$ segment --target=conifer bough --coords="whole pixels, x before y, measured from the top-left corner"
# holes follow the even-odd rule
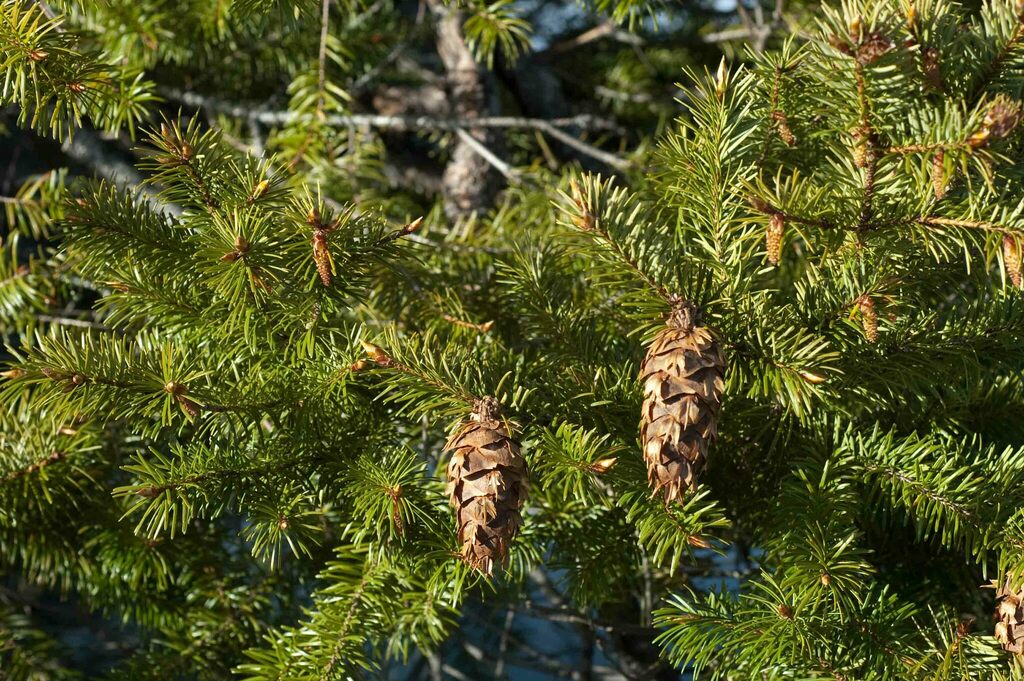
[[[520,510],[525,500],[527,488],[527,468],[518,442],[513,438],[507,423],[502,419],[499,402],[490,396],[477,401],[470,417],[447,442],[445,449],[453,452],[447,470],[448,485],[447,492],[456,514],[462,559],[470,566],[490,576],[495,565],[503,564],[521,523]]]
[[[665,328],[656,335],[641,366],[640,377],[644,387],[644,398],[641,419],[641,441],[650,484],[656,493],[662,492],[667,503],[680,498],[686,489],[696,489],[697,479],[706,466],[708,447],[716,437],[726,362],[719,344],[709,329],[698,325],[700,311],[692,302],[680,300],[675,301]]]

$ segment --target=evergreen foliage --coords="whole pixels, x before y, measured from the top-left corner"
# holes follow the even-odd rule
[[[0,96],[27,129],[68,141],[95,128],[139,136],[141,184],[109,179],[69,183],[61,170],[32,179],[8,202],[0,270],[0,323],[11,353],[0,382],[0,569],[18,588],[0,592],[0,677],[73,679],[72,667],[17,595],[37,588],[72,599],[138,638],[105,674],[111,678],[343,679],[405,673],[425,678],[500,678],[512,665],[568,674],[564,660],[532,649],[512,625],[517,617],[573,626],[595,673],[631,678],[934,680],[1021,679],[1024,663],[992,636],[997,584],[1024,582],[1024,309],[1021,298],[1020,241],[1024,239],[1024,7],[994,0],[976,10],[944,0],[850,1],[818,10],[801,34],[712,69],[685,73],[685,111],[655,145],[605,174],[518,162],[547,142],[510,139],[512,165],[495,158],[509,182],[491,210],[447,219],[438,201],[386,188],[387,141],[351,124],[358,81],[373,71],[404,14],[349,2],[60,3],[61,19],[47,3],[1,0],[0,45],[6,77]],[[694,304],[728,360],[718,430],[697,488],[669,501],[651,494],[639,442],[640,362],[682,299]],[[501,403],[503,436],[521,441],[530,490],[505,568],[488,577],[464,562],[444,480],[447,442],[485,397]],[[428,3],[442,34],[453,15],[473,58],[491,66],[530,58],[530,27],[519,3]],[[289,101],[279,121],[239,116],[228,103],[239,83],[272,83]],[[663,4],[629,0],[588,4],[628,28],[666,17]],[[492,139],[453,123],[432,133],[449,159]],[[185,86],[199,92],[207,119],[156,107],[156,94],[185,102]],[[238,137],[249,124],[274,126],[261,151]],[[214,96],[204,65],[231,84]],[[254,58],[225,60],[229,46]]]

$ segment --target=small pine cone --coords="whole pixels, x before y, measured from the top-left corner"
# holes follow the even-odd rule
[[[1014,589],[1007,576],[1006,582],[997,590],[995,636],[1005,651],[1019,655],[1024,653],[1024,608],[1021,603],[1024,599],[1024,590]]]
[[[708,328],[694,324],[698,309],[691,303],[678,301],[664,329],[655,336],[642,363],[639,376],[644,388],[644,398],[641,419],[641,442],[648,471],[648,480],[655,493],[662,492],[667,503],[682,497],[685,489],[696,489],[697,479],[706,466],[708,446],[717,437],[717,423],[724,386],[725,358],[719,345]]]
[[[947,183],[945,173],[944,151],[940,149],[933,155],[931,170],[931,177],[935,198],[938,200],[945,198],[947,190]]]
[[[326,240],[326,237],[322,230],[316,230],[313,239],[313,259],[323,286],[329,287],[331,283],[331,259]]]
[[[860,313],[865,337],[869,343],[876,343],[878,339],[878,318],[877,313],[873,299],[869,295],[864,295],[857,301],[857,308]]]
[[[788,146],[792,147],[796,145],[796,139],[788,123],[788,118],[784,112],[778,109],[772,112],[772,118],[775,124],[781,140]]]
[[[1004,264],[1007,274],[1015,288],[1021,288],[1024,281],[1024,272],[1022,272],[1022,262],[1019,242],[1017,238],[1009,235],[1004,235],[1002,244]]]
[[[773,265],[778,265],[780,259],[782,242],[785,224],[783,215],[777,212],[772,214],[766,232],[766,248],[768,261]]]
[[[520,510],[525,500],[527,489],[527,468],[518,443],[501,417],[499,404],[494,398],[486,397],[476,403],[472,415],[446,443],[445,449],[454,452],[447,467],[448,495],[456,513],[462,559],[471,566],[490,577],[495,565],[501,566],[507,558],[509,547],[521,524]]]

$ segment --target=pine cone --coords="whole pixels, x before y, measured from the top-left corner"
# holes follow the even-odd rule
[[[1022,272],[1022,263],[1020,249],[1020,245],[1017,238],[1009,235],[1004,235],[1002,244],[1004,264],[1007,273],[1014,287],[1021,288],[1024,281],[1024,272]]]
[[[644,387],[644,399],[641,420],[641,441],[648,470],[648,479],[655,492],[662,491],[667,503],[680,498],[685,488],[696,489],[696,480],[706,465],[708,445],[716,438],[726,361],[719,345],[709,329],[694,324],[698,309],[692,303],[678,302],[665,328],[655,337],[641,366],[640,377]]]
[[[784,230],[784,218],[782,214],[777,212],[772,214],[766,232],[766,248],[768,261],[773,265],[778,265],[780,259],[782,242]]]
[[[935,198],[941,200],[946,197],[947,185],[945,173],[944,151],[940,149],[935,154],[932,159],[931,176]]]
[[[782,110],[776,109],[772,114],[772,118],[776,126],[780,139],[788,146],[792,147],[796,145],[796,139],[789,125],[788,118]]]
[[[329,287],[331,283],[331,258],[327,244],[325,231],[319,229],[315,231],[313,239],[313,259],[315,264],[321,281],[324,287]]]
[[[873,299],[867,295],[863,295],[857,302],[856,306],[861,316],[863,328],[866,340],[870,343],[876,343],[878,339],[878,318],[877,313]]]
[[[1024,650],[1024,608],[1021,603],[1024,599],[1024,590],[1013,589],[1008,576],[1002,587],[997,590],[995,636],[1005,651],[1020,655]]]
[[[527,468],[518,443],[512,438],[510,430],[500,415],[500,406],[494,398],[486,397],[476,403],[472,415],[447,442],[445,449],[453,451],[447,470],[449,499],[456,512],[462,559],[472,567],[490,576],[496,563],[500,567],[506,559],[509,547],[521,523],[520,510],[525,500],[527,488]]]

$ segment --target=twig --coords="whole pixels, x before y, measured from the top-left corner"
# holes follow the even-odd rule
[[[610,21],[606,21],[578,35],[555,44],[543,52],[541,56],[558,54],[575,49],[605,37],[610,37],[622,43],[633,45],[644,45],[645,41],[642,37],[621,29]]]
[[[494,675],[496,680],[500,680],[504,674],[505,660],[508,650],[510,635],[515,615],[515,609],[510,606],[507,611],[501,637],[499,644],[498,657],[495,666]]]
[[[598,149],[559,129],[549,121],[534,119],[536,127],[567,145],[620,171],[626,170],[630,164],[619,156]]]
[[[460,139],[497,170],[512,183],[519,184],[521,179],[516,171],[509,166],[509,164],[499,158],[481,142],[463,128],[457,128],[456,133]]]
[[[36,3],[40,8],[43,13],[48,19],[53,20],[57,19],[58,17],[57,13],[50,6],[46,0],[36,0]]]

